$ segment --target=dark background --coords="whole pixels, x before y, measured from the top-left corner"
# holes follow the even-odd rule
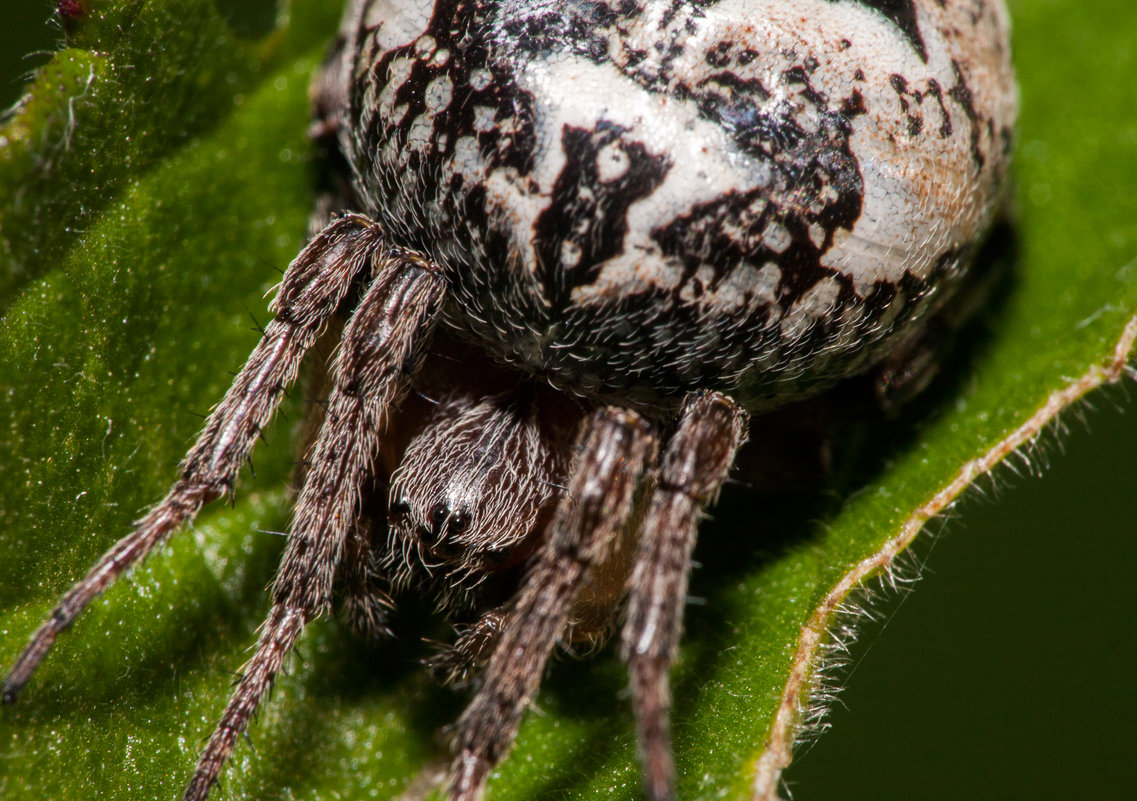
[[[41,52],[52,49],[61,37],[58,26],[48,21],[48,16],[53,8],[53,4],[36,0],[4,0],[0,21],[0,109],[7,108],[18,99],[23,80],[32,69],[48,60],[50,54]]]
[[[1134,616],[1137,609],[1137,525],[1133,517],[1137,454],[1137,422],[1131,402],[1126,414],[1116,410],[1133,392],[1114,387],[1092,397],[1087,427],[1068,414],[1069,434],[1050,440],[1048,468],[1042,478],[1017,478],[1005,467],[997,474],[1004,488],[984,501],[974,492],[937,536],[918,540],[914,552],[927,565],[913,592],[877,606],[886,622],[864,625],[841,684],[845,687],[831,713],[832,730],[798,753],[787,777],[794,801],[837,798],[908,799],[1100,799],[1137,797],[1137,627]]]
[[[999,474],[1001,490],[985,501],[973,493],[937,536],[919,539],[915,554],[927,565],[914,593],[886,600],[876,608],[887,623],[865,623],[840,682],[846,688],[831,714],[832,730],[810,747],[800,750],[786,778],[795,801],[835,798],[911,799],[1012,798],[1133,798],[1137,788],[1137,581],[1137,523],[1133,518],[1137,463],[1137,417],[1116,411],[1126,402],[1126,392],[1115,388],[1091,399],[1098,410],[1087,415],[1089,430],[1070,414],[1070,433],[1048,443],[1049,468],[1043,478],[1018,478],[1005,469]],[[53,5],[32,0],[5,0],[0,28],[0,108],[19,98],[21,78],[48,56],[23,54],[53,48],[59,29],[45,21]]]

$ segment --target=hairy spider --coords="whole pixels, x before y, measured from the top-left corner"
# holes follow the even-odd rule
[[[64,596],[5,679],[4,698],[13,701],[53,643],[92,599],[208,503],[225,494],[308,352],[332,323],[344,322],[336,356],[325,377],[331,392],[314,432],[269,614],[256,648],[198,764],[184,798],[203,800],[304,626],[340,600],[359,627],[381,633],[390,610],[385,589],[421,592],[466,626],[439,662],[452,679],[477,675],[477,691],[456,726],[450,798],[473,801],[508,750],[556,644],[599,641],[622,609],[621,653],[628,664],[648,796],[656,801],[675,797],[668,729],[669,670],[676,652],[697,521],[723,484],[748,433],[748,417],[814,395],[846,377],[911,363],[929,321],[966,280],[968,264],[993,215],[1008,157],[1015,106],[1003,4],[937,0],[641,0],[436,0],[354,0],[314,91],[314,135],[328,150],[342,180],[321,204],[313,237],[283,276],[263,338],[204,427],[171,491]]]

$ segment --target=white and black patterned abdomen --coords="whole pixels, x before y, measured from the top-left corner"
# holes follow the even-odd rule
[[[991,219],[1009,157],[1015,102],[1002,0],[504,0],[497,2],[358,0],[346,25],[340,56],[324,83],[337,84],[339,137],[354,171],[358,193],[400,244],[425,250],[445,266],[453,293],[447,322],[496,356],[579,393],[650,405],[669,403],[691,388],[718,388],[752,409],[786,400],[863,369],[957,284]]]

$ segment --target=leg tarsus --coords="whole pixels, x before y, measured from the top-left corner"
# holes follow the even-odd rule
[[[685,400],[678,427],[662,457],[658,482],[643,522],[629,587],[628,606],[622,637],[622,651],[629,668],[647,795],[650,801],[674,801],[674,773],[669,730],[669,671],[679,644],[693,546],[701,510],[715,498],[728,473],[738,447],[746,440],[746,415],[736,404],[718,393],[694,393]]]
[[[381,576],[372,563],[374,531],[363,528],[363,521],[359,521],[348,536],[336,583],[340,588],[338,604],[341,613],[355,632],[363,637],[374,639],[390,634],[387,624],[388,613],[393,605],[389,597],[380,586]]]
[[[472,625],[460,628],[456,642],[443,647],[427,661],[427,667],[446,684],[455,687],[463,687],[469,684],[472,676],[482,669],[488,661],[499,638],[507,617],[507,607],[503,605],[486,612]]]
[[[244,732],[263,695],[272,685],[275,676],[302,631],[306,621],[302,610],[277,607],[273,608],[263,628],[255,654],[241,672],[239,681],[223,715],[200,756],[197,766],[183,797],[183,801],[205,801],[210,789],[217,783],[219,771],[232,752],[237,737]]]
[[[74,585],[60,600],[47,618],[33,634],[29,642],[3,681],[2,694],[4,703],[14,703],[18,695],[52,647],[59,633],[69,627],[92,599],[102,592],[132,565],[141,559],[168,536],[183,520],[192,518],[209,498],[210,489],[200,486],[189,486],[180,481],[163,501],[135,524],[136,528],[104,554],[83,580]]]
[[[632,691],[637,714],[638,732],[645,787],[643,792],[648,801],[674,801],[674,767],[670,744],[669,721],[669,662],[658,659],[630,659]]]

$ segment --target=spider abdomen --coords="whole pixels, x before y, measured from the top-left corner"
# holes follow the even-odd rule
[[[1003,4],[937,0],[796,0],[493,2],[359,0],[345,30],[346,43],[326,82],[341,101],[339,135],[362,200],[399,243],[426,251],[444,266],[451,286],[447,324],[494,356],[578,394],[649,407],[668,406],[690,389],[717,388],[752,410],[798,397],[872,365],[958,286],[992,218],[1008,161],[1015,104]]]

